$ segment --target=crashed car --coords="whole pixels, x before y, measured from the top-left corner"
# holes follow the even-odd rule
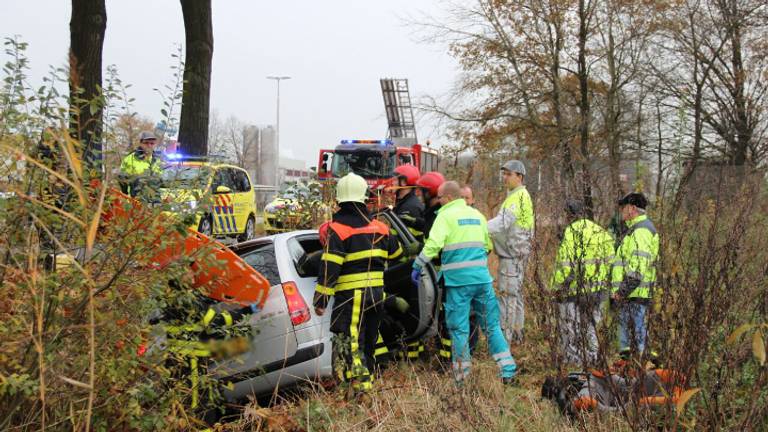
[[[251,395],[262,395],[309,380],[318,380],[332,376],[332,350],[330,326],[331,313],[316,316],[312,303],[319,268],[306,265],[308,255],[321,250],[318,232],[309,230],[282,233],[237,244],[230,248],[272,284],[264,309],[250,317],[253,334],[249,350],[242,354],[215,363],[210,370],[221,381],[228,384],[225,396],[232,401]],[[405,298],[412,307],[404,314],[393,312],[388,321],[398,327],[398,343],[403,344],[435,335],[440,293],[434,268],[429,265],[418,287],[414,287],[410,280],[411,262],[404,262],[390,267],[385,273],[385,291]],[[404,247],[411,245],[416,241],[402,223],[391,211],[386,210],[377,217],[397,230]]]

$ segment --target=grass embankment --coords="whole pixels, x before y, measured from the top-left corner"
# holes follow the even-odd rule
[[[376,382],[374,391],[367,397],[356,399],[348,398],[348,389],[343,386],[327,389],[320,386],[308,387],[303,391],[282,397],[269,408],[260,407],[255,402],[243,410],[243,419],[226,427],[244,431],[352,431],[363,430],[386,431],[427,431],[450,430],[475,431],[577,431],[579,427],[562,416],[554,403],[540,398],[541,383],[550,370],[527,363],[531,356],[521,355],[518,360],[527,364],[517,386],[504,386],[499,381],[495,364],[486,353],[479,353],[474,359],[472,377],[462,389],[457,388],[449,374],[426,362],[398,363],[389,367]],[[620,418],[607,416],[601,419],[588,419],[589,431],[614,431],[626,428],[626,424]],[[517,348],[522,354],[535,348],[532,344]]]

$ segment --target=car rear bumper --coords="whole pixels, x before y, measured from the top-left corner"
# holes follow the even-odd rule
[[[330,338],[324,341],[316,341],[297,350],[294,355],[286,359],[276,361],[266,364],[259,368],[239,373],[222,379],[223,383],[228,384],[223,393],[226,399],[233,401],[252,395],[259,396],[271,393],[282,388],[289,387],[308,380],[314,380],[331,376],[332,372],[331,360],[332,356]]]

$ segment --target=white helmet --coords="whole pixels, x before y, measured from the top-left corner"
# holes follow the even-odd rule
[[[336,187],[336,198],[339,203],[348,202],[354,202],[365,203],[367,197],[368,185],[366,181],[360,176],[350,172],[339,180]]]

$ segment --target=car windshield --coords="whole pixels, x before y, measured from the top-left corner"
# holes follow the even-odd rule
[[[181,187],[186,188],[202,189],[207,186],[213,170],[210,167],[197,165],[172,165],[167,167],[163,170],[162,177],[164,187],[169,188],[177,188]]]
[[[335,177],[341,177],[347,174],[351,171],[367,179],[384,178],[389,178],[394,175],[395,161],[395,152],[386,150],[380,151],[365,151],[361,150],[351,151],[341,151],[337,150],[334,155],[332,171]]]

